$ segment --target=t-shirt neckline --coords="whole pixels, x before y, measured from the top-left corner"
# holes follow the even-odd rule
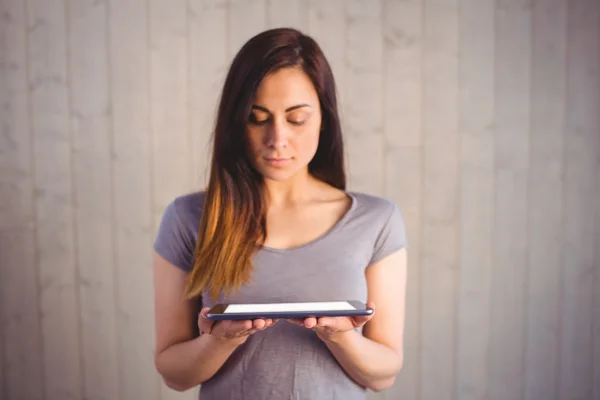
[[[282,254],[291,252],[307,248],[316,244],[324,240],[340,228],[344,224],[354,211],[357,205],[357,198],[354,193],[349,191],[343,192],[351,199],[351,203],[350,207],[338,221],[327,231],[321,235],[316,238],[305,243],[294,247],[284,248],[277,248],[266,246],[261,246],[259,250],[269,251],[267,252]]]

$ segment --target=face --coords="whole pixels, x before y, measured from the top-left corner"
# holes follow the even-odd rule
[[[258,88],[246,129],[249,158],[254,167],[267,179],[278,181],[286,180],[298,174],[308,171],[308,165],[315,154],[318,146],[321,121],[321,112],[317,93],[310,79],[301,69],[291,68],[285,68],[265,77]]]

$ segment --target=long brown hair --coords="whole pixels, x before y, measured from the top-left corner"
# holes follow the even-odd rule
[[[194,265],[186,289],[187,298],[199,295],[204,291],[210,293],[215,300],[221,291],[228,293],[249,282],[253,268],[251,260],[266,238],[266,208],[263,196],[263,178],[252,166],[247,157],[245,131],[257,88],[265,76],[282,68],[300,68],[310,77],[318,95],[322,112],[321,132],[317,151],[307,168],[314,177],[344,191],[346,184],[341,126],[338,113],[335,82],[330,66],[318,44],[310,37],[290,28],[279,28],[265,31],[256,35],[243,45],[233,60],[225,80],[221,96],[213,138],[213,150],[210,174],[194,255]]]

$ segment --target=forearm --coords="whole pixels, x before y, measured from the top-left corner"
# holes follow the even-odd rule
[[[402,356],[389,347],[365,337],[355,330],[351,330],[336,337],[332,337],[324,340],[327,346],[349,376],[359,384],[374,391],[378,391],[386,389],[394,382],[396,374],[399,372],[402,366]]]
[[[167,385],[174,390],[183,391],[194,387],[204,382],[209,379],[218,371],[233,352],[243,341],[237,340],[220,339],[209,334],[204,334],[194,339],[173,345],[162,351],[156,358],[156,367]]]

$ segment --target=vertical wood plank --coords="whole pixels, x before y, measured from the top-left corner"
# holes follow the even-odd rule
[[[459,72],[459,128],[461,145],[460,216],[460,257],[461,263],[458,292],[457,368],[456,381],[457,398],[464,400],[479,400],[487,397],[488,377],[491,287],[494,201],[494,46],[495,4],[493,0],[461,0],[460,5],[459,39],[460,47]]]
[[[30,79],[29,85],[32,107],[33,151],[36,175],[35,184],[37,223],[37,240],[39,253],[41,321],[44,340],[44,361],[46,397],[51,399],[60,398],[78,398],[82,396],[81,351],[77,286],[76,253],[77,249],[73,194],[72,144],[68,120],[69,116],[69,81],[67,61],[68,55],[66,39],[69,35],[66,14],[66,3],[61,0],[30,0],[28,4],[28,16]]]
[[[593,334],[593,377],[592,400],[600,400],[600,201],[595,202],[595,230],[594,263],[595,267],[594,272],[594,299]],[[600,198],[600,142],[600,138],[596,138],[596,164],[595,168],[596,186],[595,198]],[[595,130],[596,132],[600,131],[600,114],[596,113],[594,118]],[[600,105],[600,82],[596,82],[595,95],[596,93],[595,101]],[[600,44],[596,52],[596,62],[600,62]],[[599,37],[600,35],[600,24],[598,24],[594,30]],[[599,13],[600,4],[596,4],[596,12]]]
[[[71,94],[71,131],[73,135],[76,212],[78,242],[79,294],[82,338],[83,384],[84,397],[98,399],[118,399],[118,359],[116,342],[114,266],[112,235],[113,231],[113,217],[111,177],[111,136],[109,120],[109,91],[107,32],[107,3],[90,0],[69,3],[68,11],[70,32],[69,39]]]
[[[536,2],[533,9],[532,76],[532,119],[529,222],[530,232],[529,244],[530,252],[529,260],[527,333],[526,352],[526,385],[524,399],[557,399],[560,358],[560,312],[562,292],[561,277],[561,262],[564,251],[562,232],[564,222],[562,194],[564,189],[563,170],[563,157],[565,118],[566,35],[567,3],[558,0],[543,2]]]
[[[152,298],[154,293],[151,269],[152,262],[151,249],[153,238],[151,171],[151,144],[149,94],[149,63],[148,12],[146,0],[111,0],[109,4],[110,61],[112,120],[112,139],[113,181],[115,216],[115,262],[117,279],[117,308],[119,371],[119,393],[121,399],[159,399],[160,380],[154,366],[154,319]]]
[[[231,60],[244,44],[255,35],[267,28],[267,15],[266,0],[229,0],[228,39],[228,54]]]
[[[595,231],[594,264],[595,268],[594,273],[594,299],[593,334],[593,375],[592,400],[600,400],[600,202],[595,202]],[[596,164],[595,168],[596,178],[596,198],[600,198],[600,145],[597,137],[596,148]],[[600,114],[596,114],[594,121],[596,128],[596,132],[600,131]],[[600,104],[600,84],[596,85],[596,102]],[[596,28],[596,32],[600,33],[600,23]],[[597,58],[600,58],[600,45],[597,53]]]
[[[150,0],[150,55],[151,111],[154,153],[153,157],[154,163],[153,170],[154,228],[157,228],[163,212],[168,203],[176,196],[188,191],[191,187],[192,158],[187,109],[188,60],[187,47],[188,28],[186,14],[187,0]]]
[[[216,121],[218,102],[230,60],[227,51],[227,28],[228,4],[226,0],[217,1],[211,0],[190,0],[188,7],[189,31],[189,74],[189,115],[193,162],[192,184],[194,188],[203,187],[207,184],[211,154],[210,138]],[[204,39],[211,36],[210,42]]]
[[[343,3],[346,22],[346,48],[345,57],[347,64],[345,80],[347,95],[345,103],[346,122],[345,129],[345,141],[348,157],[349,189],[379,195],[383,195],[384,179],[383,135],[382,90],[382,76],[383,50],[381,31],[381,1],[357,0],[348,0]]]
[[[309,12],[309,20],[308,33],[320,46],[333,72],[337,92],[338,110],[343,128],[345,128],[346,124],[345,100],[347,92],[345,84],[347,73],[347,68],[345,51],[346,41],[346,23],[343,11],[344,4],[343,0],[333,0],[324,2],[319,0],[309,0],[308,4]]]
[[[528,0],[504,0],[497,2],[496,18],[495,83],[495,110],[496,118],[495,154],[494,244],[493,248],[492,297],[490,332],[490,358],[488,382],[488,395],[490,400],[521,399],[524,385],[524,352],[526,285],[528,262],[528,187],[530,126],[531,12]]]
[[[5,375],[5,356],[4,345],[5,341],[4,336],[5,336],[3,330],[0,333],[0,395],[3,399],[8,397],[6,376]],[[3,323],[5,327],[7,319],[5,316],[4,310],[0,307],[0,323]],[[0,272],[0,277],[5,279],[1,271]]]
[[[459,226],[459,144],[457,103],[458,95],[458,1],[432,0],[425,3],[424,18],[424,109],[428,111],[424,121],[424,197],[421,277],[422,363],[421,387],[420,391],[422,399],[454,399],[455,365],[457,272],[459,268],[458,244]]]
[[[36,258],[35,218],[33,186],[34,176],[29,106],[27,51],[27,18],[23,2],[0,2],[0,266],[0,384],[0,397],[10,399],[15,398],[42,399],[44,391],[43,382],[43,351],[39,315],[38,282]]]
[[[594,264],[595,268],[594,273],[594,300],[593,333],[593,373],[592,400],[600,400],[600,203],[598,200],[595,204],[595,229]],[[596,164],[595,168],[596,192],[595,198],[600,198],[600,138],[596,137]],[[596,82],[595,93],[595,102],[600,105],[600,82]],[[600,114],[596,113],[594,119],[595,129],[596,133],[600,131]],[[596,62],[600,63],[600,45],[597,45],[595,53],[596,55]],[[600,23],[593,29],[597,36],[600,36]],[[600,13],[600,4],[596,3],[596,13]]]
[[[0,229],[0,260],[2,268],[0,275],[2,279],[0,298],[2,302],[2,315],[3,321],[1,339],[2,337],[3,374],[3,384],[0,382],[0,395],[7,399],[44,399],[44,373],[42,334],[40,327],[38,310],[37,281],[36,273],[33,269],[36,265],[36,254],[30,250],[35,247],[35,231],[25,227],[12,227],[8,229]]]
[[[597,93],[600,80],[600,61],[597,55],[600,47],[600,36],[595,28],[600,24],[597,1],[589,0],[569,3],[568,18],[566,111],[566,125],[564,145],[564,195],[564,219],[562,227],[564,248],[562,267],[563,293],[561,300],[560,387],[558,395],[559,399],[587,399],[592,397],[593,367],[593,340],[592,335],[594,315],[593,293],[595,229],[595,205],[599,201],[595,194],[595,171],[600,131],[596,122],[596,115],[600,109]]]
[[[395,384],[385,395],[388,399],[420,400],[419,390],[420,372],[420,286],[419,273],[420,267],[422,196],[422,152],[423,148],[422,127],[423,110],[422,105],[422,32],[423,26],[422,3],[417,0],[406,1],[384,0],[382,6],[384,76],[383,80],[384,90],[383,104],[384,118],[385,196],[398,205],[404,217],[409,243],[408,277],[404,342],[404,364]]]
[[[297,29],[304,33],[308,33],[308,24],[309,8],[307,0],[267,0],[267,12],[266,25],[268,28],[285,27],[289,27]]]

